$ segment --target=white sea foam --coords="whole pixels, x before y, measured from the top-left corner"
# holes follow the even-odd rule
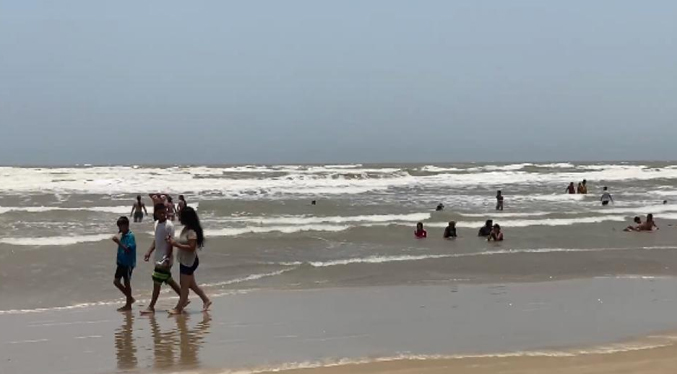
[[[45,213],[46,212],[75,212],[82,211],[100,213],[125,214],[129,215],[131,211],[131,205],[126,205],[122,206],[112,206],[76,207],[44,206],[7,207],[0,207],[0,214],[12,212]],[[197,210],[199,207],[199,203],[191,203],[190,206]]]
[[[412,213],[410,214],[396,214],[374,215],[346,216],[301,216],[297,215],[283,216],[259,217],[234,217],[228,218],[222,221],[229,222],[242,222],[257,223],[263,225],[307,225],[327,223],[353,223],[368,222],[416,222],[430,219],[431,213]]]
[[[607,182],[636,180],[677,179],[677,169],[668,167],[662,168],[647,168],[641,165],[582,165],[576,167],[576,171],[550,173],[528,172],[523,169],[533,164],[515,164],[511,165],[490,165],[466,169],[462,172],[453,173],[445,172],[424,176],[412,176],[402,169],[392,168],[332,168],[320,166],[250,166],[226,168],[193,167],[151,168],[113,167],[64,168],[49,169],[1,167],[0,172],[3,182],[0,186],[0,192],[21,193],[52,193],[133,194],[142,191],[165,191],[169,193],[193,192],[198,194],[207,193],[230,197],[245,197],[285,195],[336,195],[355,194],[401,187],[424,187],[465,188],[477,186],[501,187],[514,184],[541,186],[545,184],[564,187],[570,182],[584,179]],[[258,175],[247,178],[229,178],[227,172],[242,172],[244,169],[257,173],[267,170],[285,174],[265,177]]]
[[[551,163],[547,164],[537,164],[533,165],[534,167],[545,168],[554,168],[552,169],[559,168],[576,168],[574,167],[576,166],[571,163]]]
[[[598,223],[608,221],[613,221],[622,222],[627,220],[627,217],[623,215],[605,215],[603,216],[569,218],[554,218],[527,220],[504,220],[496,218],[495,217],[494,222],[499,224],[504,227],[520,227],[543,226],[568,226],[578,224],[583,224]],[[480,227],[485,223],[481,221],[461,221],[457,223],[457,227],[468,228],[475,228]],[[430,222],[425,225],[431,227],[445,227],[449,224],[445,222]]]
[[[226,369],[218,374],[254,374],[303,370],[312,369],[374,364],[391,362],[449,360],[511,358],[531,357],[560,358],[596,355],[608,355],[628,352],[643,351],[675,346],[675,336],[652,336],[636,341],[610,344],[580,349],[554,350],[536,350],[498,353],[450,355],[436,354],[400,354],[392,356],[360,358],[329,359],[325,360],[287,363],[274,366],[264,366],[248,369]]]
[[[63,236],[35,237],[22,237],[16,238],[12,237],[0,239],[0,243],[19,246],[59,246],[72,245],[80,243],[96,242],[106,240],[112,238],[112,234],[98,234],[94,235]]]
[[[424,172],[442,173],[449,172],[457,172],[466,170],[467,169],[463,169],[454,167],[440,167],[432,165],[427,165],[420,168],[420,170]]]
[[[324,225],[319,224],[315,225],[280,226],[260,226],[236,228],[210,229],[205,229],[205,235],[209,237],[221,237],[236,236],[255,233],[277,233],[288,234],[313,231],[324,232],[337,232],[349,229],[352,226],[330,225]]]
[[[225,281],[212,283],[207,283],[200,285],[203,287],[215,287],[236,284],[242,283],[250,281],[257,280],[265,278],[273,277],[296,269],[296,267],[285,269],[267,273],[253,274],[243,277]]]
[[[540,254],[570,252],[574,253],[581,252],[595,252],[621,250],[633,250],[638,248],[523,248],[498,250],[464,253],[442,254],[409,255],[371,256],[331,260],[325,261],[298,262],[284,262],[277,264],[283,266],[295,266],[305,264],[315,267],[329,267],[356,264],[378,264],[396,262],[418,261],[434,259],[472,257],[482,256],[503,255],[530,253],[535,253]],[[666,249],[673,250],[677,248],[672,246],[654,246],[639,248],[642,250],[657,250]]]
[[[563,214],[560,212],[517,212],[495,211],[484,213],[457,213],[460,215],[465,217],[478,218],[491,217],[496,220],[500,219],[503,217],[533,217],[546,216],[552,214]],[[571,212],[571,214],[580,214],[580,212]]]

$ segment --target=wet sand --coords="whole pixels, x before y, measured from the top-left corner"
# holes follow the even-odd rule
[[[622,368],[641,368],[655,361],[670,368],[674,350],[655,349],[673,342],[669,337],[645,337],[677,329],[677,278],[604,278],[535,283],[369,287],[295,291],[265,290],[217,296],[211,313],[199,313],[199,305],[193,305],[189,315],[174,318],[161,311],[153,317],[139,317],[140,304],[132,314],[117,313],[113,304],[48,310],[40,312],[18,312],[0,314],[0,372],[4,374],[25,373],[203,372],[220,373],[232,370],[261,371],[323,366],[354,362],[372,362],[365,365],[321,368],[320,372],[419,372],[518,373],[542,370],[552,367],[581,367],[577,372],[604,373],[623,363]],[[169,309],[176,300],[163,299],[157,310]],[[406,358],[410,360],[373,363],[379,359]],[[457,358],[487,354],[484,358]],[[499,353],[514,357],[499,357]]]
[[[606,354],[598,354],[575,357],[525,357],[491,358],[443,359],[419,361],[415,360],[397,361],[357,365],[346,365],[328,368],[289,370],[284,372],[288,374],[343,374],[347,373],[356,374],[440,374],[444,373],[477,374],[539,374],[543,373],[562,374],[616,374],[620,373],[655,374],[673,374],[677,367],[677,346],[670,346],[656,349]]]

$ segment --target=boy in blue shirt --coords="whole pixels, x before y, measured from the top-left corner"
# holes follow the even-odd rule
[[[132,297],[131,280],[133,270],[136,265],[136,244],[134,235],[129,229],[129,219],[125,216],[118,218],[117,225],[120,233],[111,239],[118,245],[117,258],[117,268],[115,273],[114,284],[126,297],[126,304],[117,311],[128,311],[132,309],[132,305],[136,300]],[[124,281],[124,286],[121,282],[122,278]]]

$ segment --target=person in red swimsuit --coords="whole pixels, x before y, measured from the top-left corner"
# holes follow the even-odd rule
[[[427,238],[427,231],[423,229],[423,224],[422,222],[418,222],[417,225],[415,233],[414,233],[416,238],[419,239]]]

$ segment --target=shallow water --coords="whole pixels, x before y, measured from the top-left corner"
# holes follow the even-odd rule
[[[670,163],[528,164],[344,165],[230,166],[18,168],[0,168],[0,226],[0,310],[46,308],[118,299],[119,293],[110,285],[115,268],[115,247],[110,241],[118,215],[129,214],[134,197],[141,192],[148,205],[147,192],[156,191],[185,194],[190,204],[198,208],[209,241],[201,256],[198,280],[210,290],[264,288],[306,288],[394,284],[526,281],[613,275],[673,275],[676,264],[677,235],[671,225],[677,221],[677,203],[663,201],[677,197],[677,166]],[[662,230],[651,234],[621,233],[635,214],[654,213]],[[507,241],[490,245],[474,235],[488,217],[503,225]],[[135,291],[144,295],[150,287],[149,266],[141,262],[133,275]],[[132,226],[139,243],[139,259],[150,244],[152,227],[149,221]],[[564,195],[567,184],[587,178],[590,195]],[[458,221],[460,238],[455,241],[441,240],[442,230],[449,220]],[[604,209],[598,201],[602,186],[609,186],[617,203]],[[413,240],[413,226],[421,220],[430,232],[428,240]],[[495,192],[500,188],[505,196],[505,212],[494,212]],[[437,213],[434,208],[441,201],[447,208]]]

